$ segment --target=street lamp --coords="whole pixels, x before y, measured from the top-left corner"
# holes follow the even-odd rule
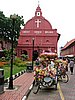
[[[34,38],[32,38],[32,69],[33,71],[34,59]]]
[[[10,16],[10,17],[12,20],[12,27],[11,40],[11,63],[10,72],[9,85],[9,89],[13,89],[13,75],[12,77],[13,73],[13,42],[14,30],[15,21],[17,17],[15,14],[13,15]]]

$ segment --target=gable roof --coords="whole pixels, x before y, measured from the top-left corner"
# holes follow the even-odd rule
[[[62,50],[67,48],[69,46],[74,42],[75,42],[75,38],[73,39],[66,43],[66,44],[62,49]]]

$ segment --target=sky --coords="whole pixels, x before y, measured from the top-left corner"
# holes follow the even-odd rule
[[[46,18],[51,24],[53,29],[57,29],[57,31],[60,35],[61,34],[60,38],[58,42],[58,48],[59,50],[61,46],[63,47],[67,42],[74,38],[75,38],[75,0],[4,0],[0,0],[0,11],[4,11],[3,12],[6,17],[8,17],[12,14],[14,14],[14,13],[19,15],[22,16],[23,16],[25,24],[29,19],[30,19],[35,16],[35,12],[38,5],[38,1],[39,1],[39,4],[42,12],[42,16]]]

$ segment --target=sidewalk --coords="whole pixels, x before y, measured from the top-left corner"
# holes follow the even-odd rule
[[[8,87],[4,87],[4,93],[0,94],[0,100],[22,100],[22,98],[26,95],[29,88],[33,82],[34,77],[33,79],[33,73],[26,73],[26,72],[20,76],[13,81],[13,82],[15,89],[11,90],[8,89]]]

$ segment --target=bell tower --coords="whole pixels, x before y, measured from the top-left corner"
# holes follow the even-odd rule
[[[35,16],[39,16],[37,17],[42,16],[42,12],[40,6],[38,4],[38,8],[37,6],[35,13]]]

